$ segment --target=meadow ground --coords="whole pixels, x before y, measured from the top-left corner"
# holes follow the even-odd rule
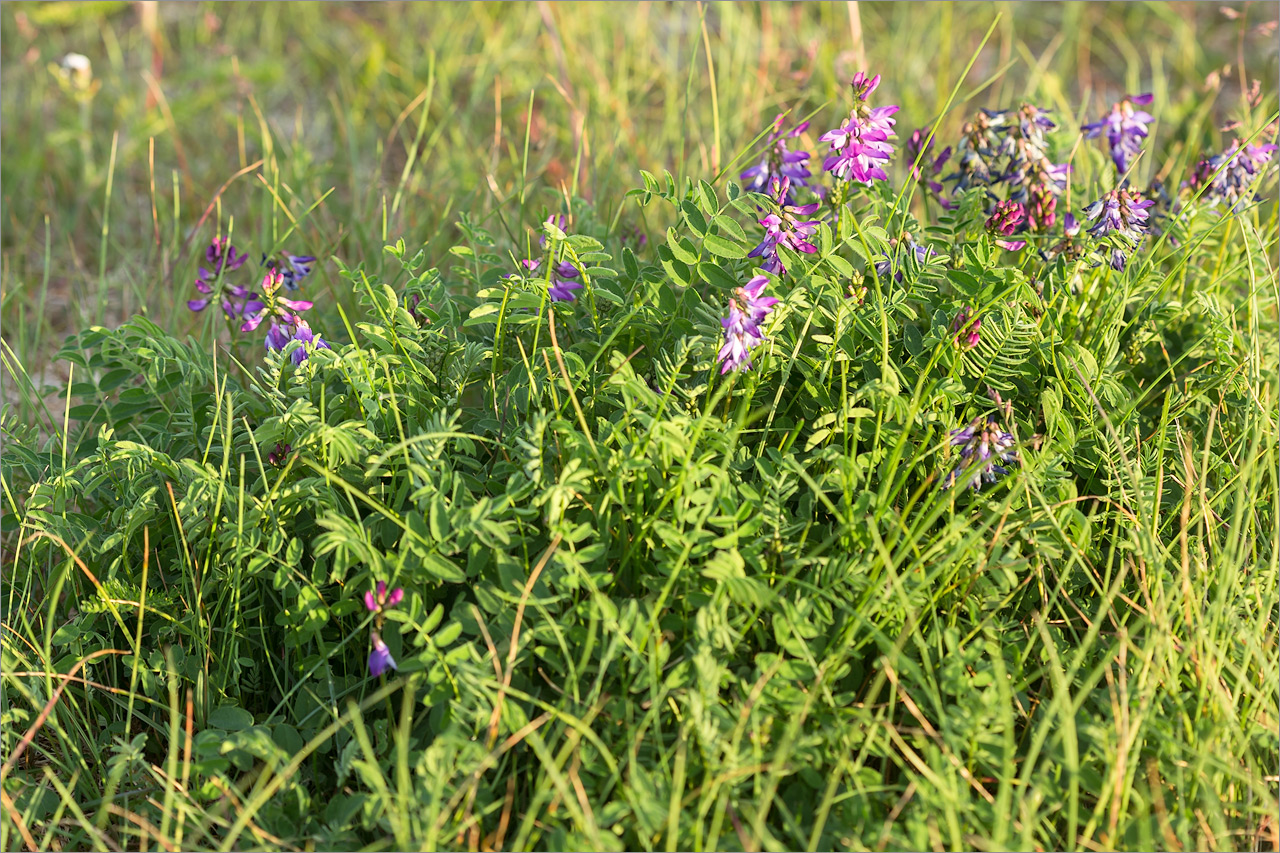
[[[1275,3],[575,3],[44,3],[0,8],[0,351],[2,849],[1280,849],[1277,450],[1277,208],[1274,160],[1245,175],[1211,154],[1274,141],[1279,65]],[[850,115],[850,80],[861,70],[883,75],[871,103],[900,106],[888,179],[857,188],[828,180],[807,248],[784,242],[762,297],[735,291],[759,271],[760,212],[776,209],[738,176],[766,153],[775,114],[812,125],[789,140],[819,179],[828,145],[817,138]],[[311,326],[325,338],[265,354],[261,338],[187,306],[215,235],[244,249],[254,288],[267,252],[315,256],[301,275]],[[1024,217],[1001,232],[991,192],[962,192],[962,138],[981,112],[1030,103],[1052,112],[1048,135],[1003,116],[989,138],[1071,166],[1047,210],[1014,193],[1023,166],[989,184]],[[1157,203],[1138,247],[1066,225],[1122,180]],[[1125,96],[1152,93],[1138,159],[1117,170],[1105,142],[1080,133]],[[935,143],[912,180],[911,131],[933,128]],[[1006,474],[973,465],[995,446]],[[403,599],[364,598],[382,580]]]

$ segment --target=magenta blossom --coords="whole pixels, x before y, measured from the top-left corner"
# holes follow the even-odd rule
[[[998,203],[993,212],[986,222],[986,227],[989,232],[1006,237],[1013,235],[1023,228],[1027,217],[1025,206],[1018,202],[1006,200]],[[1010,240],[998,238],[994,241],[996,245],[1011,251],[1021,250],[1027,244],[1025,240]]]
[[[771,213],[757,221],[766,230],[760,244],[749,253],[748,257],[760,257],[764,260],[761,269],[780,275],[786,275],[786,269],[777,250],[781,245],[799,253],[813,254],[819,250],[808,240],[820,223],[816,220],[800,221],[798,217],[811,215],[819,208],[818,202],[802,205],[792,205],[786,201],[790,197],[789,178],[778,179],[774,178],[771,195],[779,207],[777,213]]]
[[[855,103],[848,119],[839,126],[822,135],[819,140],[830,143],[829,156],[824,160],[823,168],[841,180],[871,184],[873,180],[888,180],[888,175],[881,166],[891,158],[894,148],[889,141],[896,120],[891,117],[900,109],[895,105],[872,108],[866,100],[880,83],[880,76],[868,77],[862,72],[857,72],[852,82]]]
[[[761,325],[779,300],[762,294],[769,280],[764,275],[756,275],[744,286],[736,288],[730,300],[728,316],[721,320],[725,333],[725,341],[717,356],[721,364],[721,374],[734,370],[747,370],[752,366],[750,350],[766,341]]]
[[[541,259],[523,259],[519,262],[523,272],[508,273],[501,278],[509,280],[518,278],[527,273],[532,273],[537,271],[541,264]]]
[[[364,594],[364,603],[369,611],[375,613],[381,612],[385,609],[390,609],[395,607],[402,601],[404,594],[403,588],[398,587],[388,592],[388,584],[384,581],[377,581],[376,590],[367,590]]]
[[[283,442],[277,442],[274,449],[268,453],[267,458],[268,463],[277,467],[283,465],[288,456],[292,451],[291,445]]]
[[[976,315],[976,311],[969,307],[960,309],[951,324],[951,330],[955,335],[954,346],[970,349],[978,345],[980,341],[980,332],[981,320]]]
[[[270,320],[271,324],[266,336],[267,349],[282,350],[297,329],[300,318],[296,312],[311,309],[312,303],[308,301],[287,299],[280,295],[280,290],[284,283],[284,277],[280,269],[270,268],[263,278],[261,308],[246,319],[240,330],[246,332],[255,330],[266,320]]]
[[[1048,231],[1054,224],[1056,220],[1057,195],[1048,187],[1038,185],[1030,188],[1028,196],[1027,213],[1028,224],[1032,230],[1041,233]]]

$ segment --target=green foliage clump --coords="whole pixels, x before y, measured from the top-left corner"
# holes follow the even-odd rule
[[[888,846],[1126,846],[1246,832],[1270,808],[1275,638],[1275,427],[1264,366],[1275,359],[1234,328],[1225,282],[1238,282],[1259,324],[1275,295],[1248,283],[1252,246],[1275,245],[1275,219],[1198,213],[1175,249],[1159,247],[1124,274],[1065,259],[1007,265],[970,204],[926,229],[886,193],[817,228],[814,256],[792,255],[753,370],[721,376],[716,359],[724,300],[750,273],[745,227],[763,196],[647,174],[638,202],[666,207],[673,224],[649,260],[618,244],[585,201],[575,201],[571,234],[547,225],[549,252],[563,251],[584,274],[577,303],[551,303],[540,278],[506,275],[492,234],[465,220],[456,281],[399,242],[385,250],[399,272],[380,280],[365,263],[341,269],[359,305],[350,340],[292,364],[292,344],[252,369],[137,317],[117,329],[90,328],[61,352],[75,367],[65,432],[47,437],[6,424],[7,622],[29,642],[4,644],[9,750],[58,690],[84,697],[31,740],[6,789],[26,821],[38,824],[63,807],[45,794],[51,773],[209,846],[274,843],[477,845],[591,849]],[[981,492],[943,486],[956,461],[948,432],[976,416],[995,416],[1018,440],[1015,472]],[[380,631],[399,669],[374,680],[365,667],[371,618],[361,597],[380,580],[407,592]],[[952,317],[967,305],[983,320],[977,347],[958,347]],[[1187,262],[1215,244],[1227,277]],[[902,234],[937,247],[920,263]]]

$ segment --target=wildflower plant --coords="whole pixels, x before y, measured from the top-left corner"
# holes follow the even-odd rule
[[[1186,185],[1193,191],[1203,192],[1210,207],[1224,202],[1233,212],[1249,202],[1255,197],[1255,186],[1266,170],[1277,147],[1275,143],[1252,144],[1236,139],[1225,152],[1201,157]]]
[[[249,256],[235,247],[229,237],[218,236],[207,246],[195,283],[199,298],[188,300],[187,307],[193,312],[200,313],[213,304],[218,305],[234,330],[243,333],[256,331],[266,322],[264,341],[267,350],[282,351],[292,340],[300,343],[291,356],[294,364],[303,362],[311,350],[331,348],[329,344],[302,319],[301,313],[313,307],[311,301],[287,297],[283,292],[296,290],[313,269],[317,258],[282,252],[274,258],[263,257],[261,268],[264,272],[258,288],[251,289],[242,283],[246,277],[242,270]]]
[[[1147,127],[1155,120],[1151,114],[1138,108],[1150,105],[1154,98],[1150,92],[1138,95],[1127,96],[1113,106],[1109,114],[1101,120],[1082,126],[1086,138],[1096,138],[1105,135],[1116,170],[1122,176],[1127,175],[1131,164],[1141,152],[1142,141],[1148,136]]]
[[[788,140],[797,138],[809,128],[809,122],[802,122],[789,130],[784,130],[786,114],[778,114],[775,119],[768,137],[765,154],[758,163],[742,172],[740,176],[745,188],[751,191],[762,193],[769,191],[775,181],[784,180],[788,182],[785,200],[788,205],[794,202],[791,191],[810,187],[809,180],[812,174],[807,165],[811,154],[804,150],[789,150]]]
[[[1124,269],[1129,255],[1142,243],[1148,230],[1148,209],[1155,203],[1134,190],[1118,189],[1109,192],[1085,209],[1085,217],[1094,223],[1087,231],[1094,239],[1094,251],[1107,257],[1112,268],[1120,272]]]
[[[1015,439],[1011,433],[1001,428],[993,415],[987,418],[978,417],[966,426],[950,431],[951,446],[959,449],[959,461],[956,468],[949,473],[943,482],[946,488],[961,482],[965,488],[980,489],[983,483],[995,483],[1000,476],[1010,473],[1006,465],[1016,460]]]
[[[786,275],[786,269],[778,253],[778,247],[783,246],[797,253],[810,254],[817,252],[817,248],[809,241],[820,223],[816,220],[801,220],[800,217],[809,216],[818,210],[820,203],[816,201],[805,205],[797,205],[789,201],[791,195],[789,178],[773,179],[770,195],[776,205],[776,209],[759,220],[759,224],[764,230],[764,235],[760,244],[749,253],[748,257],[758,257],[764,260],[760,269],[778,275]]]
[[[761,326],[779,301],[776,297],[764,296],[764,289],[770,281],[766,276],[756,275],[745,285],[735,289],[729,301],[728,314],[721,321],[724,331],[724,342],[719,352],[720,372],[748,370],[752,367],[751,350],[767,341]]]
[[[889,180],[883,167],[891,158],[894,150],[890,138],[894,133],[896,105],[871,108],[868,98],[880,84],[880,74],[870,78],[863,72],[857,72],[852,82],[854,106],[847,119],[835,128],[823,134],[819,139],[830,144],[830,151],[823,164],[823,169],[839,180],[868,184],[875,180]]]
[[[954,136],[917,131],[895,157],[896,107],[876,105],[880,77],[857,75],[850,114],[816,116],[826,145],[820,170],[783,120],[753,152],[740,116],[745,173],[642,175],[626,197],[590,200],[534,184],[411,251],[404,240],[333,264],[349,340],[331,339],[334,296],[314,288],[319,260],[216,241],[202,250],[191,309],[269,350],[250,363],[142,318],[80,331],[61,351],[74,372],[60,423],[46,434],[2,412],[5,578],[4,745],[38,760],[6,763],[4,825],[36,829],[34,847],[358,848],[621,849],[1020,847],[1206,846],[1203,825],[1225,844],[1252,845],[1275,788],[1268,637],[1274,635],[1277,438],[1265,335],[1277,326],[1258,251],[1277,242],[1267,139],[1168,166],[1168,201],[1084,169],[1070,176],[1063,154],[1080,134],[1034,104],[987,105]],[[88,807],[85,834],[63,844],[68,811],[43,801],[50,778]],[[1164,142],[1134,110],[1118,141],[1131,168],[1135,139],[1154,164]],[[1194,239],[1149,240],[1159,209],[1169,233]],[[896,190],[903,181],[925,188],[928,204]],[[1200,645],[1194,630],[1232,626]]]

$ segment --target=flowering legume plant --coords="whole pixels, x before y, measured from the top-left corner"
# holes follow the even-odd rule
[[[1207,825],[1218,840],[1258,836],[1275,800],[1276,388],[1274,123],[1242,129],[1232,145],[1171,164],[1154,164],[1161,104],[1149,93],[1125,96],[1106,115],[1081,127],[1031,102],[978,111],[948,141],[897,109],[880,75],[857,73],[851,95],[835,112],[766,126],[732,172],[739,181],[644,173],[623,214],[566,198],[530,217],[537,229],[503,238],[462,214],[450,266],[398,241],[366,259],[281,254],[258,262],[221,235],[211,239],[187,307],[222,313],[227,327],[210,339],[181,341],[144,317],[113,330],[93,327],[62,351],[78,379],[56,440],[7,422],[3,482],[12,510],[4,529],[11,589],[26,590],[21,619],[36,621],[88,689],[114,691],[102,717],[103,801],[129,790],[128,815],[167,832],[176,813],[211,815],[186,840],[224,850],[243,845],[566,849],[1193,847]],[[312,286],[323,275],[349,284],[355,307],[338,318]],[[21,686],[31,708],[54,703],[63,684],[32,670]],[[30,738],[23,747],[80,771],[88,757]],[[1205,623],[1230,624],[1231,643],[1207,644],[1196,638]],[[73,606],[45,616],[37,597],[69,589]],[[148,732],[191,738],[159,752]],[[11,710],[7,726],[32,726],[35,712]],[[6,644],[6,669],[29,670]],[[1154,707],[1168,729],[1143,729]]]

